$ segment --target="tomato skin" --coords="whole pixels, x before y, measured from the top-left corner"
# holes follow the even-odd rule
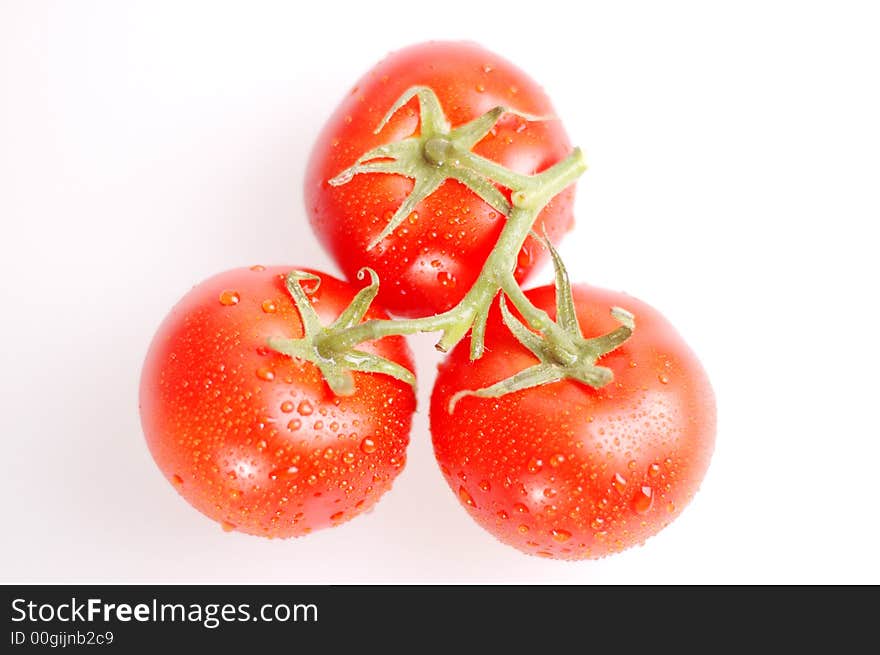
[[[370,508],[389,487],[403,466],[415,400],[411,386],[388,376],[355,372],[356,393],[343,399],[331,393],[315,364],[295,360],[265,347],[269,336],[302,337],[301,319],[284,285],[284,275],[294,267],[236,268],[207,279],[184,296],[161,324],[148,351],[141,378],[140,405],[142,424],[149,449],[163,474],[189,503],[226,528],[268,537],[300,536],[316,529],[343,522]],[[358,289],[332,277],[312,271],[323,279],[312,304],[326,325],[348,304]],[[360,346],[414,370],[411,354],[402,336]],[[373,306],[365,318],[383,318],[388,316]]]
[[[332,187],[327,181],[352,165],[359,156],[378,145],[406,138],[418,129],[418,102],[414,99],[398,112],[378,135],[373,133],[381,119],[402,93],[415,84],[432,87],[453,127],[468,122],[497,105],[506,105],[534,115],[555,116],[551,103],[537,83],[507,61],[471,42],[428,42],[393,52],[358,81],[325,125],[314,146],[306,171],[305,196],[308,214],[315,233],[350,281],[364,265],[376,269],[382,281],[378,299],[389,311],[402,316],[422,316],[441,312],[454,306],[474,283],[504,224],[505,218],[460,183],[448,179],[433,195],[424,200],[394,233],[368,252],[367,246],[382,230],[412,188],[412,181],[397,174],[359,174],[344,186]],[[474,152],[525,175],[539,172],[567,157],[572,147],[559,119],[532,123],[509,114],[474,148]],[[556,244],[573,225],[573,186],[555,197],[535,220]],[[545,250],[530,236],[519,256],[516,277],[521,281],[546,258]]]
[[[654,308],[624,294],[578,285],[573,288],[578,317],[586,337],[601,335],[618,327],[608,310],[615,305],[635,313],[636,329],[629,341],[597,362],[614,370],[615,381],[597,391],[571,379],[494,398],[462,397],[451,415],[447,410],[450,397],[459,390],[483,388],[537,362],[534,356],[514,339],[502,322],[496,305],[490,317],[484,358],[470,364],[467,343],[460,344],[440,366],[431,401],[431,431],[436,456],[447,482],[474,519],[500,540],[530,554],[565,559],[598,558],[643,542],[672,521],[692,498],[706,472],[714,446],[716,417],[714,395],[699,361],[670,324]],[[555,291],[551,285],[526,292],[533,303],[555,318]]]

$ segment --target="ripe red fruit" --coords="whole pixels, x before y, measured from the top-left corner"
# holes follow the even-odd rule
[[[360,174],[341,186],[332,186],[329,181],[353,164],[364,153],[381,144],[398,141],[419,131],[418,103],[414,98],[398,111],[377,135],[374,131],[383,117],[405,91],[419,84],[433,89],[452,127],[461,126],[500,104],[535,116],[552,117],[556,114],[546,94],[529,76],[499,56],[471,42],[429,42],[393,52],[358,81],[327,122],[314,145],[306,173],[305,196],[309,218],[318,238],[350,280],[365,266],[373,268],[383,282],[378,299],[392,313],[407,316],[423,316],[442,312],[454,306],[473,285],[503,226],[505,217],[456,180],[447,180],[421,203],[395,231],[370,251],[367,247],[382,231],[412,189],[413,181],[399,174]],[[523,175],[539,172],[565,158],[572,149],[560,120],[530,121],[508,113],[472,151]],[[572,226],[573,186],[556,196],[534,221],[556,243]],[[521,281],[547,257],[543,248],[530,236],[519,254],[516,278]]]
[[[448,484],[474,519],[500,540],[530,554],[565,559],[597,558],[643,542],[673,520],[691,500],[706,472],[714,445],[716,415],[713,391],[699,361],[671,325],[654,308],[625,295],[582,285],[573,287],[577,319],[587,336],[604,334],[618,327],[608,311],[615,305],[634,313],[637,327],[630,338],[597,362],[613,371],[614,381],[598,390],[571,379],[518,391],[497,398],[461,397],[451,414],[449,402],[460,390],[485,388],[537,363],[536,358],[504,327],[496,304],[488,322],[485,356],[471,363],[466,343],[460,344],[440,366],[431,401],[431,428],[435,454]],[[556,318],[554,288],[548,285],[526,293],[535,305]]]
[[[314,364],[285,356],[266,347],[268,337],[302,337],[303,331],[299,313],[285,287],[284,277],[291,267],[254,267],[227,271],[202,282],[185,295],[160,326],[151,345],[143,369],[140,388],[141,419],[149,448],[162,473],[189,503],[226,528],[269,537],[297,536],[345,521],[370,508],[389,487],[404,465],[415,398],[410,385],[386,375],[355,372],[356,393],[346,397],[334,396]],[[358,289],[330,276],[316,273],[322,282],[310,299],[323,324],[329,324],[350,302]],[[362,350],[377,354],[413,370],[412,356],[402,336],[361,345]],[[381,309],[372,308],[365,318],[387,317]]]

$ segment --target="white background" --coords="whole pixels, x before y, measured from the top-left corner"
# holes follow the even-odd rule
[[[349,3],[11,2],[0,1],[0,309],[0,433],[2,437],[0,582],[471,583],[880,583],[878,524],[880,516],[880,382],[877,227],[880,216],[880,21],[872,2],[441,2],[441,12],[415,0]],[[574,141],[584,147],[591,167],[579,185],[576,229],[562,249],[573,278],[627,291],[662,309],[697,351],[713,379],[719,403],[719,432],[713,463],[700,493],[678,521],[640,548],[597,562],[566,563],[531,558],[500,544],[472,522],[444,483],[432,455],[425,411],[437,360],[429,337],[414,340],[422,386],[407,468],[372,514],[299,540],[271,541],[224,531],[189,507],[160,475],[144,445],[137,409],[138,373],[152,333],[175,301],[199,280],[230,267],[260,263],[336,268],[318,247],[305,218],[300,184],[312,139],[335,104],[366,69],[394,48],[430,38],[473,38],[518,64],[545,86]]]

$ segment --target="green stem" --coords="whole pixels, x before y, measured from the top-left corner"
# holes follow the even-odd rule
[[[573,313],[569,282],[557,253],[545,236],[557,273],[557,321],[533,305],[519,287],[514,276],[519,254],[543,208],[587,169],[581,149],[537,175],[523,175],[472,152],[472,148],[485,137],[505,112],[533,121],[542,119],[499,105],[470,122],[452,129],[435,94],[429,87],[412,87],[398,99],[376,129],[380,132],[390,117],[413,97],[419,97],[421,133],[376,147],[361,155],[353,165],[329,181],[332,186],[347,184],[355,175],[377,173],[402,175],[413,179],[413,188],[381,231],[369,244],[368,250],[389,236],[414,208],[449,178],[461,183],[507,219],[474,284],[455,307],[438,315],[409,320],[377,318],[360,323],[379,290],[379,277],[370,269],[359,271],[359,278],[369,272],[370,280],[331,326],[322,327],[301,283],[315,276],[292,270],[285,282],[303,320],[304,337],[293,339],[274,336],[268,343],[275,351],[315,363],[334,392],[342,396],[354,393],[354,371],[386,374],[409,384],[416,383],[411,371],[390,360],[354,348],[359,344],[388,336],[438,331],[443,333],[436,347],[445,353],[471,331],[470,359],[482,357],[488,312],[497,295],[503,290],[535,333],[510,314],[505,303],[501,304],[502,319],[515,336],[540,359],[540,364],[485,389],[462,392],[456,395],[495,395],[568,377],[596,386],[611,375],[610,370],[595,365],[596,358],[628,337],[633,327],[632,317],[621,310],[615,316],[623,326],[616,332],[585,342]],[[499,187],[510,190],[510,201]]]
[[[519,174],[493,161],[482,157],[466,150],[465,152],[458,152],[460,165],[478,173],[510,189],[518,189],[525,188],[530,183],[531,177]]]
[[[587,170],[586,161],[580,148],[575,148],[569,156],[541,173],[530,178],[526,186],[513,192],[512,199],[514,207],[526,207],[542,209],[550,200],[567,187],[575,182],[580,175]]]
[[[533,329],[544,334],[549,343],[553,345],[552,351],[555,359],[559,363],[568,365],[577,360],[580,355],[574,342],[557,323],[553,321],[545,311],[534,306],[511,275],[503,281],[502,289],[507,296]]]
[[[543,332],[549,328],[553,323],[552,319],[545,311],[534,306],[519,286],[514,277],[511,275],[502,278],[502,289],[517,309],[522,315],[533,329]]]
[[[412,334],[420,332],[427,332],[444,331],[450,328],[461,319],[458,306],[442,314],[415,319],[372,319],[325,337],[323,343],[337,350],[344,350],[361,343],[395,335]]]
[[[575,149],[567,158],[541,173],[530,177],[516,175],[519,187],[514,189],[514,204],[494,248],[485,262],[476,282],[456,306],[442,314],[416,319],[374,319],[328,335],[322,341],[335,350],[344,350],[366,341],[370,341],[393,335],[423,332],[443,331],[443,335],[437,345],[438,350],[446,352],[462,339],[473,326],[475,320],[485,314],[499,291],[503,289],[511,298],[517,308],[535,329],[555,333],[555,325],[546,313],[534,307],[521,291],[513,276],[520,251],[543,207],[557,194],[575,181],[587,169],[581,149]],[[475,332],[476,339],[472,342],[471,359],[478,359],[483,353],[482,333],[481,329]],[[553,334],[554,339],[564,347],[564,338]],[[494,163],[478,158],[483,162]]]
[[[474,319],[491,304],[498,292],[507,285],[521,292],[513,276],[516,267],[517,257],[537,218],[544,206],[556,195],[576,180],[587,169],[581,149],[575,149],[567,158],[540,174],[526,179],[526,183],[512,193],[514,197],[521,196],[520,201],[514,200],[514,206],[509,215],[494,248],[485,262],[477,281],[453,312],[460,308],[467,313],[467,328],[471,327]],[[448,351],[466,332],[465,331],[445,332],[437,347],[442,351]],[[483,354],[482,331],[481,329],[472,343],[471,359],[478,359]],[[520,304],[532,306],[526,297],[521,296]]]

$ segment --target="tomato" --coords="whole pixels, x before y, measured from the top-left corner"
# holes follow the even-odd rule
[[[527,553],[563,559],[597,558],[641,543],[672,521],[692,498],[706,472],[714,445],[716,415],[713,391],[699,361],[670,324],[653,308],[627,295],[581,285],[573,287],[576,313],[586,337],[604,334],[618,327],[608,310],[617,305],[634,313],[636,328],[631,338],[597,362],[613,371],[614,381],[597,390],[570,379],[523,390],[496,398],[462,397],[450,414],[449,401],[457,391],[484,388],[538,362],[505,328],[496,305],[489,319],[484,357],[470,363],[467,344],[459,344],[440,367],[431,402],[431,429],[435,453],[446,480],[474,519],[500,540]],[[532,302],[555,318],[555,288],[548,286],[526,292]]]
[[[548,98],[534,80],[505,60],[473,43],[429,42],[394,52],[367,73],[344,99],[320,133],[309,159],[305,182],[305,198],[310,221],[321,242],[351,281],[362,266],[375,269],[383,282],[378,299],[391,312],[409,317],[438,313],[454,306],[473,285],[503,226],[505,218],[459,182],[447,179],[434,193],[421,202],[396,231],[368,252],[367,245],[381,232],[413,187],[413,181],[399,174],[375,173],[358,175],[339,187],[328,183],[373,147],[412,136],[419,128],[419,104],[414,98],[376,135],[373,131],[398,98],[413,85],[429,86],[435,92],[452,127],[460,126],[500,104],[532,115],[553,116],[555,112]],[[531,122],[508,113],[472,151],[523,175],[539,172],[566,157],[572,149],[559,119]],[[557,243],[572,226],[573,186],[557,196],[539,215],[536,222]],[[520,281],[546,258],[543,248],[530,236],[520,253],[515,276]]]
[[[270,537],[293,537],[345,521],[370,508],[390,486],[404,464],[415,398],[411,386],[389,376],[355,372],[355,394],[346,398],[333,395],[314,364],[291,358],[265,347],[269,336],[302,337],[301,318],[285,287],[284,277],[291,267],[257,267],[228,270],[201,283],[184,296],[161,325],[149,349],[140,380],[140,411],[148,447],[163,474],[190,504],[228,529]],[[330,276],[318,273],[322,282],[310,299],[323,324],[333,321],[352,299],[357,289]],[[413,371],[412,357],[402,336],[361,345],[362,350],[383,356]],[[388,317],[382,310],[372,308],[365,318]]]

